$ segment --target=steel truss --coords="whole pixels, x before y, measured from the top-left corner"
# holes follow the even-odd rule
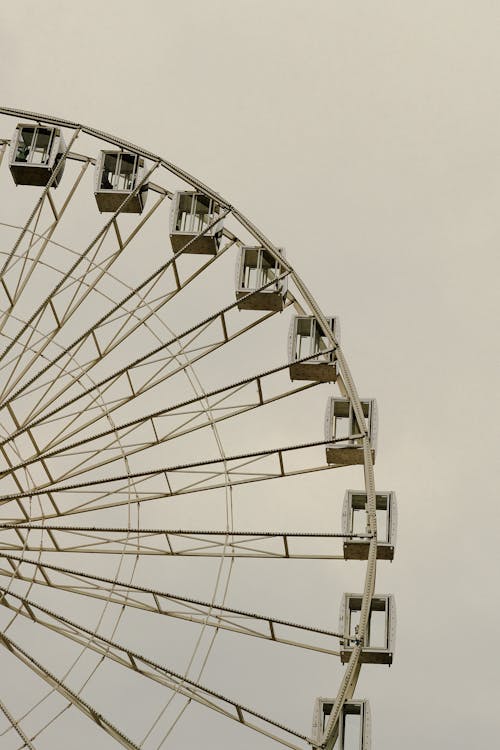
[[[40,193],[2,261],[0,273],[0,475],[2,479],[0,537],[0,601],[9,617],[0,636],[3,647],[28,670],[124,748],[147,747],[121,730],[69,684],[73,665],[63,676],[54,674],[31,650],[11,636],[20,621],[30,620],[34,633],[49,631],[64,641],[138,676],[297,750],[317,744],[310,737],[204,685],[200,680],[169,668],[121,642],[114,633],[131,611],[145,618],[180,621],[213,634],[200,675],[218,632],[338,656],[331,641],[351,641],[352,655],[335,690],[336,698],[320,747],[330,750],[336,740],[342,706],[354,694],[375,584],[377,545],[375,486],[369,438],[357,390],[341,348],[307,287],[266,236],[233,205],[200,181],[159,156],[87,126],[44,115],[2,108],[3,116],[54,125],[71,134],[57,169],[69,172],[55,194],[55,173]],[[338,370],[337,387],[353,404],[364,453],[364,477],[367,496],[367,528],[364,534],[317,531],[234,530],[232,518],[232,491],[245,486],[265,487],[271,478],[289,483],[339,467],[324,462],[324,439],[277,447],[262,441],[260,450],[226,453],[219,431],[254,415],[271,423],[274,410],[314,393],[321,382],[289,383],[287,360],[269,367],[258,366],[235,378],[218,376],[217,385],[203,388],[194,366],[216,370],[225,353],[265,335],[280,315],[263,311],[250,318],[239,313],[232,286],[226,299],[174,333],[165,322],[168,312],[199,293],[199,282],[215,273],[221,277],[227,256],[249,242],[248,237],[272,253],[289,284],[284,311],[315,316],[329,343],[325,353],[335,353]],[[336,545],[346,537],[369,541],[360,623],[355,639],[332,630],[227,605],[225,601],[234,560],[342,560]],[[160,216],[178,181],[214,200],[223,211],[196,236],[208,233],[220,218],[228,220],[221,245],[213,257],[188,256],[192,239],[169,258],[159,247],[157,266],[124,275],[128,254]],[[82,250],[73,250],[64,239],[69,215],[81,204],[96,153],[104,144],[136,153],[148,162],[144,175],[114,213],[102,220]],[[212,598],[204,599],[134,583],[135,567],[150,559],[213,558],[221,563]],[[182,498],[206,502],[222,493],[225,499],[227,527],[178,528],[144,523],[140,514]],[[62,601],[92,602],[116,618],[111,637],[42,602],[47,591]],[[175,450],[188,437],[192,442],[211,439],[217,446],[218,456],[144,466],[158,451]],[[32,710],[18,717],[0,700],[0,710],[8,722],[7,738],[15,736],[30,749],[58,717],[49,718],[44,726],[29,731]],[[153,197],[144,215],[124,217],[123,210],[148,182]],[[112,575],[99,574],[87,563],[96,557],[104,562],[119,559]],[[92,154],[80,154],[73,149],[80,138],[94,145]],[[191,395],[175,396],[181,383],[187,383]],[[133,560],[132,573],[119,575],[126,560]],[[0,164],[9,140],[0,139]],[[256,294],[276,283],[275,278],[248,295]],[[77,525],[74,517],[84,515],[84,522]],[[225,585],[219,580],[226,565]]]

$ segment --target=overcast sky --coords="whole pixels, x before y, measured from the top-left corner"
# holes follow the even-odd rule
[[[76,120],[117,135],[160,154],[199,177],[248,215],[288,256],[326,314],[340,315],[344,349],[361,395],[378,398],[380,417],[379,453],[375,469],[377,488],[396,490],[399,502],[399,535],[395,561],[380,571],[377,590],[395,592],[398,612],[397,648],[393,668],[371,668],[359,687],[373,705],[373,750],[430,747],[490,747],[498,733],[499,541],[498,476],[498,245],[500,238],[500,4],[491,0],[371,0],[342,2],[335,0],[88,1],[79,5],[31,1],[4,4],[0,13],[2,104]],[[336,601],[331,626],[336,628]],[[227,747],[222,740],[208,747]]]

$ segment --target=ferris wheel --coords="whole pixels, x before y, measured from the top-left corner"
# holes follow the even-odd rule
[[[354,694],[362,664],[392,664],[395,636],[394,597],[375,588],[377,560],[393,560],[398,509],[394,492],[374,489],[377,415],[376,399],[359,396],[340,344],[340,322],[332,308],[324,314],[292,266],[290,258],[224,197],[162,157],[96,129],[46,115],[3,108],[0,138],[1,251],[0,260],[0,455],[1,467],[0,568],[0,654],[3,679],[0,694],[0,745],[7,750],[76,748],[158,750],[171,744],[212,747],[370,748],[369,701]]]

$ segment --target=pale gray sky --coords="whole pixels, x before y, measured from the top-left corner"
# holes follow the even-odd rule
[[[375,471],[378,488],[396,490],[399,502],[399,534],[396,561],[379,567],[377,590],[395,592],[398,612],[397,649],[393,668],[371,667],[363,672],[356,695],[371,699],[373,718],[373,749],[491,746],[498,733],[498,633],[499,510],[496,487],[498,431],[498,265],[500,176],[500,4],[489,0],[373,1],[222,0],[179,2],[87,2],[78,6],[29,0],[0,10],[2,99],[5,106],[47,113],[89,124],[157,152],[196,175],[239,207],[286,253],[326,313],[340,315],[344,349],[361,394],[378,398],[380,417],[379,450]],[[225,739],[203,741],[206,747],[271,747],[259,737],[243,736],[218,721],[216,728]],[[329,684],[324,670],[315,685],[307,682],[304,715],[313,712],[309,695],[325,694]],[[337,598],[331,604],[331,628],[337,628]],[[255,590],[246,606],[260,606]],[[201,723],[208,712],[196,709],[194,716]],[[277,694],[277,715],[287,700]],[[237,592],[243,607],[246,593]]]

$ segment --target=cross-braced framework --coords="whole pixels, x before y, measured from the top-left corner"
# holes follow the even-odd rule
[[[10,213],[2,219],[3,238],[0,263],[0,508],[0,633],[3,685],[0,697],[0,744],[9,750],[71,746],[160,749],[169,738],[187,743],[213,732],[212,746],[257,746],[247,727],[290,748],[333,747],[338,737],[344,703],[353,696],[368,640],[377,560],[377,509],[370,428],[337,335],[284,253],[236,208],[209,187],[158,155],[86,126],[35,113],[2,108],[0,194]],[[347,437],[362,459],[356,461],[366,496],[366,523],[362,529],[342,527],[340,505],[344,460],[325,459],[347,436],[323,434],[323,407],[332,394],[349,401],[354,426]],[[355,631],[319,624],[343,590],[343,541],[362,543],[367,564],[351,563],[359,578],[359,619]],[[294,364],[322,362],[322,377],[293,381],[287,337],[293,315],[315,320],[314,348],[295,355]],[[320,740],[311,736],[302,720],[326,685],[334,703]],[[321,685],[305,686],[307,670],[321,678]],[[168,237],[170,204],[178,213],[170,222],[173,252]],[[234,265],[240,259],[238,292],[235,296]],[[189,734],[188,714],[201,723]],[[243,258],[252,258],[253,266],[242,270]]]

